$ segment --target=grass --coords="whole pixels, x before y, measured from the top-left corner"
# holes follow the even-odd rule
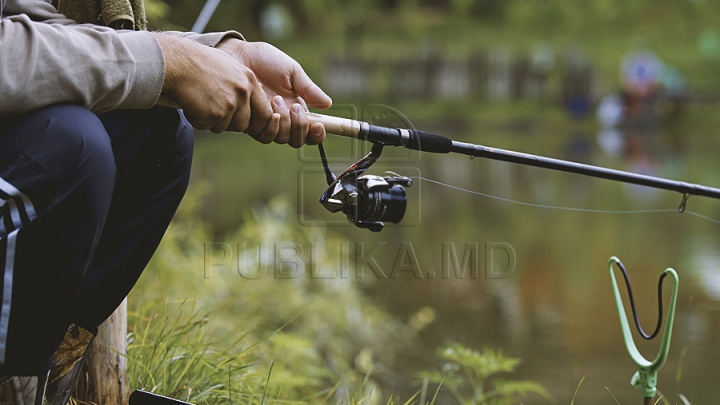
[[[212,273],[205,273],[204,243],[216,239],[195,214],[201,198],[196,187],[177,215],[156,255],[129,298],[129,330],[128,360],[132,389],[139,388],[196,403],[228,404],[240,402],[254,404],[297,402],[310,403],[320,402],[340,380],[344,385],[371,389],[379,399],[382,395],[372,370],[376,364],[391,364],[396,351],[411,339],[416,330],[394,318],[363,295],[348,280],[321,280],[312,283],[307,277],[284,279],[275,278],[272,268],[261,278],[251,280],[241,276],[233,266],[214,266]],[[321,272],[331,270],[329,255],[334,253],[334,237],[317,230],[288,225],[286,203],[276,199],[269,207],[247,214],[253,219],[224,240],[235,246],[241,241],[257,247],[261,242],[291,240],[308,247],[312,243],[326,244],[328,252],[318,255],[316,264]],[[365,355],[367,365],[357,364],[357,356]]]
[[[146,307],[142,309],[153,314],[149,319],[136,313],[130,313],[130,328],[128,354],[131,382],[135,388],[157,393],[195,403],[232,403],[234,390],[236,399],[243,398],[249,403],[260,403],[257,399],[262,380],[254,369],[240,374],[240,370],[262,367],[260,364],[245,361],[251,351],[238,346],[244,337],[232,341],[214,338],[209,334],[208,319],[196,311],[186,314],[183,308],[187,303],[183,303],[177,310],[170,310],[167,305],[162,308],[162,312],[154,313]]]
[[[570,405],[574,405],[575,404],[575,400],[579,391],[580,388],[585,378],[585,376],[583,376],[578,384],[578,386],[577,387],[570,403]]]
[[[403,322],[392,316],[359,291],[357,280],[310,280],[307,276],[288,279],[275,278],[271,271],[263,277],[251,280],[240,276],[232,266],[215,266],[210,274],[205,272],[204,242],[217,240],[196,216],[201,187],[197,187],[182,206],[153,261],[129,297],[128,363],[131,388],[144,390],[198,404],[313,404],[336,403],[372,405],[387,404],[417,404],[420,397],[428,401],[427,383],[421,391],[399,396],[387,382],[392,380],[395,357],[414,342],[419,331],[432,322],[417,322],[419,315]],[[241,242],[254,247],[264,241],[291,240],[303,245],[325,244],[325,251],[313,257],[320,273],[332,270],[336,236],[319,229],[287,225],[287,203],[277,199],[263,209],[256,209],[248,220],[235,234],[222,239],[230,244]],[[496,372],[513,371],[518,360],[505,357],[500,352],[480,353],[454,345],[439,353],[448,361],[474,368],[484,380]],[[537,385],[519,387],[506,380],[492,379],[495,391],[488,390],[487,398],[503,398],[541,390]],[[442,376],[430,403],[436,402],[445,381]],[[487,404],[486,397],[474,395],[470,403]],[[447,349],[462,358],[448,357]],[[490,369],[476,369],[481,364],[490,365]],[[233,252],[233,258],[242,257],[243,252]],[[457,384],[455,392],[465,392]]]
[[[282,350],[268,357],[267,348],[273,346],[273,337],[280,333],[297,319],[292,319],[280,328],[261,339],[253,341],[252,333],[245,332],[234,338],[214,338],[208,314],[203,314],[193,307],[193,302],[186,301],[179,303],[167,302],[160,306],[145,306],[129,314],[130,328],[128,351],[130,382],[132,387],[197,404],[233,404],[240,403],[254,405],[306,403],[381,404],[381,399],[373,382],[372,370],[367,370],[360,380],[336,382],[333,386],[319,387],[308,396],[298,395],[288,377],[276,372],[275,366],[285,362]],[[511,372],[519,360],[503,356],[500,352],[486,351],[481,353],[464,348],[455,343],[439,350],[440,356],[469,371],[474,379],[466,381],[471,387],[471,397],[463,398],[457,375],[442,375],[430,372],[421,389],[402,402],[391,394],[384,403],[410,405],[421,403],[435,404],[442,389],[450,389],[458,404],[504,404],[533,391],[549,399],[547,392],[535,383],[526,381],[512,381],[488,378],[500,372]],[[430,380],[438,383],[430,402],[426,401]],[[485,384],[488,392],[479,394]]]

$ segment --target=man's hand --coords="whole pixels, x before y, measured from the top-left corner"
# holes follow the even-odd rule
[[[325,137],[325,130],[321,123],[316,123],[310,126],[306,115],[307,105],[317,108],[326,109],[332,105],[332,101],[307,75],[299,64],[287,55],[270,44],[259,42],[247,42],[232,38],[227,38],[218,44],[217,49],[224,51],[252,71],[261,84],[268,99],[272,99],[272,106],[273,112],[280,115],[278,134],[273,140],[277,143],[287,143],[296,148],[306,144],[317,144],[323,141]]]
[[[245,132],[264,143],[272,142],[279,134],[281,114],[273,112],[270,102],[261,84],[250,68],[221,51],[198,44],[190,40],[160,33],[155,34],[165,58],[166,71],[162,94],[179,105],[192,125],[199,129],[209,129],[216,133],[227,130]]]

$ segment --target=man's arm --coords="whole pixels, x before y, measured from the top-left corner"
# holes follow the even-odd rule
[[[246,132],[265,144],[273,141],[298,147],[305,143],[319,143],[326,135],[321,125],[309,128],[302,97],[314,97],[307,89],[314,89],[326,100],[310,103],[321,108],[330,106],[331,100],[304,75],[299,82],[295,74],[303,69],[284,53],[255,54],[252,69],[247,58],[241,59],[208,47],[221,39],[231,39],[237,43],[242,36],[234,32],[202,35],[170,33],[122,32],[91,25],[74,25],[61,15],[53,12],[54,8],[38,0],[9,0],[3,14],[25,12],[0,20],[0,115],[16,114],[59,102],[77,103],[98,112],[118,108],[148,108],[155,104],[161,92],[182,107],[191,123],[198,128],[208,128],[215,132],[226,130]],[[287,107],[280,96],[269,99],[280,92],[274,88],[274,82],[299,86],[295,98],[301,105]],[[257,75],[266,77],[268,72],[292,75],[261,83]],[[288,69],[277,69],[279,64],[286,64]]]
[[[2,11],[2,15],[6,17],[15,15],[26,14],[32,21],[54,24],[59,24],[68,25],[77,23],[59,12],[54,6],[42,0],[8,0]],[[186,38],[207,46],[214,47],[222,40],[226,38],[234,38],[244,40],[243,36],[238,31],[229,31],[200,34],[191,32],[167,31],[166,33]],[[6,0],[0,0],[3,4]]]
[[[0,115],[17,114],[56,103],[69,102],[82,105],[94,111],[105,111],[117,108],[149,108],[154,104],[161,92],[164,76],[164,64],[162,52],[156,39],[149,32],[130,32],[120,35],[112,29],[92,26],[72,26],[38,23],[23,14],[0,19]]]
[[[272,115],[270,104],[260,86],[255,83],[253,73],[221,51],[198,44],[190,40],[169,35],[144,32],[130,32],[120,35],[113,30],[96,27],[68,26],[33,22],[25,14],[3,19],[0,23],[0,115],[18,114],[48,105],[65,102],[77,103],[97,112],[120,108],[148,108],[154,105],[161,92],[179,104],[193,125],[202,129],[245,131],[253,135],[261,135]]]
[[[75,24],[75,22],[60,13],[50,4],[42,0],[0,0],[2,7],[0,10],[2,17],[7,17],[15,15],[25,14],[33,21],[50,23],[65,24]]]
[[[0,22],[0,92],[0,115],[16,114],[59,102],[73,102],[98,112],[119,108],[149,108],[154,104],[161,91],[164,73],[164,65],[162,52],[156,39],[147,32],[117,31],[91,24],[79,25],[58,12],[53,6],[42,0],[0,0],[0,11],[3,18]],[[206,35],[172,33],[212,47],[224,37],[243,38],[237,31]]]

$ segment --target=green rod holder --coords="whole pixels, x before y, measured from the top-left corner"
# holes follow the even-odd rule
[[[646,400],[654,397],[657,391],[657,374],[664,364],[668,356],[676,305],[678,286],[678,276],[675,270],[671,268],[666,269],[664,273],[672,276],[674,280],[674,285],[669,306],[659,352],[656,358],[651,362],[644,358],[640,353],[635,344],[622,300],[613,270],[613,265],[621,262],[618,258],[614,256],[609,259],[608,267],[616,302],[625,344],[630,355],[638,370],[633,376],[630,383],[636,388],[640,389],[643,396]]]

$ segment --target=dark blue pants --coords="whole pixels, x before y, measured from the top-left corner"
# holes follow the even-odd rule
[[[69,325],[73,323],[93,331],[116,309],[135,283],[157,247],[187,187],[193,145],[192,128],[178,110],[158,108],[147,110],[119,110],[97,115],[84,108],[73,105],[55,105],[12,118],[0,118],[0,375],[34,375],[49,369],[53,354]]]

